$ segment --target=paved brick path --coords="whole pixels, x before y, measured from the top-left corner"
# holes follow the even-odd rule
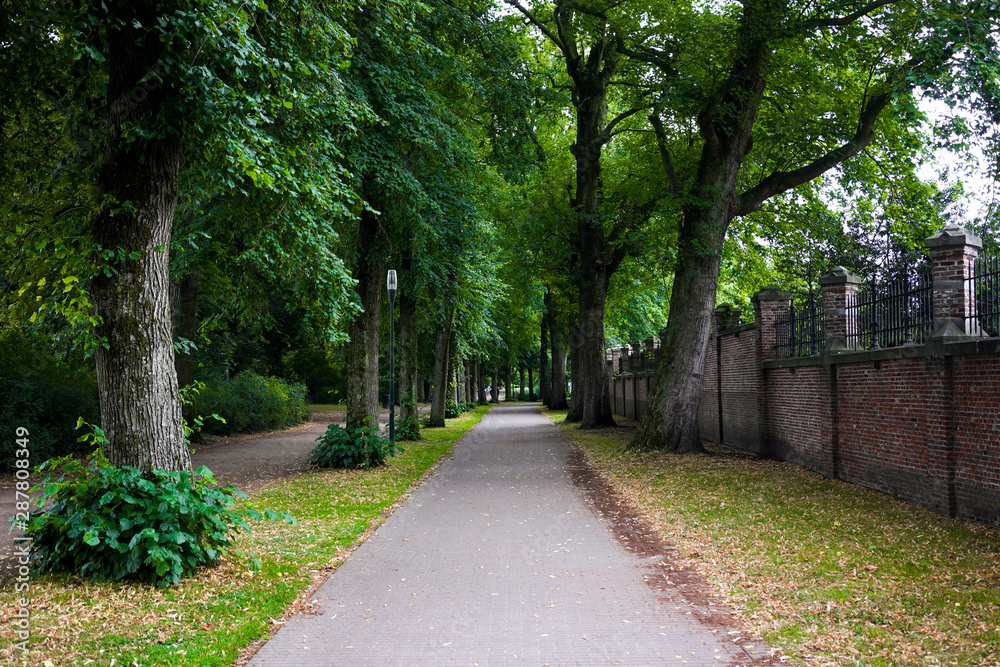
[[[293,616],[250,662],[249,667],[373,665],[728,665],[771,664],[762,646],[742,647],[732,640],[727,628],[698,621],[700,611],[675,589],[654,590],[643,578],[656,575],[655,564],[624,549],[573,482],[568,462],[574,445],[531,405],[495,407],[454,449],[451,457],[348,559],[314,595],[320,613]]]

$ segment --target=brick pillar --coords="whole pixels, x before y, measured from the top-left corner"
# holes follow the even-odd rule
[[[970,276],[970,263],[977,257],[982,245],[981,239],[973,233],[959,226],[949,226],[925,240],[931,256],[933,283],[933,332],[930,338],[937,340],[962,338],[982,335],[977,324],[973,331],[966,331],[967,318],[974,314],[974,305],[966,292],[966,281]]]
[[[756,324],[760,342],[759,348],[762,359],[774,359],[777,355],[775,350],[776,340],[775,320],[779,314],[787,312],[791,294],[775,285],[768,285],[754,295],[751,300],[754,308]]]
[[[856,347],[857,340],[849,341],[848,336],[857,332],[856,310],[849,312],[848,307],[856,304],[856,296],[863,279],[841,266],[839,266],[822,275],[819,280],[823,296],[825,347],[826,352],[838,352],[853,349],[852,345]]]
[[[723,330],[739,326],[742,311],[729,303],[724,303],[716,307],[713,313],[713,331],[717,333]]]

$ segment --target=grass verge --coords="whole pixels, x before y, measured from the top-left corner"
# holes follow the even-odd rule
[[[772,646],[787,654],[787,664],[874,666],[921,665],[1000,666],[1000,532],[979,525],[947,518],[870,490],[823,477],[787,463],[755,459],[734,450],[720,448],[710,456],[681,456],[659,453],[638,454],[624,450],[633,430],[623,427],[586,432],[564,422],[565,412],[547,413],[581,447],[594,467],[626,498],[727,597],[734,610]]]
[[[249,645],[277,630],[287,609],[303,607],[308,593],[324,580],[428,471],[489,409],[485,406],[448,421],[445,428],[425,429],[422,440],[404,443],[405,453],[392,459],[385,467],[363,471],[319,470],[272,482],[250,497],[249,505],[288,511],[298,519],[296,527],[278,522],[256,522],[252,534],[240,536],[236,548],[258,555],[262,563],[258,571],[251,570],[247,556],[233,556],[174,587],[161,589],[139,584],[96,584],[77,577],[49,575],[32,579],[29,593],[16,593],[13,579],[0,585],[0,657],[5,665],[87,665],[220,667],[234,664]],[[31,650],[27,656],[14,649],[13,601],[21,597],[30,597]]]

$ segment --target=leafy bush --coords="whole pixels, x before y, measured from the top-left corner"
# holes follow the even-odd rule
[[[454,418],[458,417],[462,413],[459,407],[453,399],[449,398],[446,402],[445,411],[445,418]]]
[[[318,438],[319,444],[312,451],[309,457],[310,463],[323,468],[363,469],[384,465],[387,458],[394,456],[403,451],[399,446],[381,437],[376,429],[368,426],[354,427],[341,427],[336,424],[331,424],[324,435]]]
[[[476,402],[472,401],[465,401],[460,403],[459,407],[461,412],[466,412],[475,409],[477,406]]]
[[[85,462],[68,457],[43,463],[42,492],[37,504],[51,507],[32,511],[25,534],[33,538],[33,563],[37,572],[69,572],[101,581],[133,579],[165,587],[192,573],[198,566],[215,564],[231,545],[237,530],[251,531],[246,520],[262,518],[260,511],[236,506],[246,495],[231,485],[220,488],[211,473],[204,465],[195,474],[157,470],[144,474],[138,468],[113,466],[98,451]],[[267,510],[262,516],[296,523],[290,515]]]
[[[420,422],[415,412],[415,405],[412,401],[407,403],[411,411],[411,416],[405,419],[401,419],[400,423],[395,427],[395,436],[397,440],[417,440],[421,439],[420,428]],[[404,405],[400,407],[406,407],[406,403]]]
[[[222,420],[206,420],[202,430],[207,433],[223,434],[242,433],[280,429],[298,424],[308,418],[305,386],[301,384],[289,384],[276,377],[265,378],[247,370],[232,379],[206,385],[194,401],[194,412],[198,414],[218,414]]]

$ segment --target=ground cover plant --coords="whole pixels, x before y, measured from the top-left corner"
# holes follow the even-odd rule
[[[319,470],[271,483],[249,497],[248,508],[267,507],[296,516],[295,527],[281,522],[251,522],[253,533],[239,538],[233,547],[260,556],[260,569],[254,570],[246,557],[226,556],[216,568],[202,570],[180,584],[166,588],[130,583],[96,583],[66,575],[44,575],[30,581],[32,652],[23,657],[13,649],[14,580],[0,584],[0,664],[42,665],[47,659],[60,667],[112,665],[218,667],[233,665],[247,646],[280,627],[282,615],[291,604],[301,604],[306,591],[334,571],[361,537],[380,523],[383,516],[487,410],[485,406],[448,423],[446,428],[425,430],[423,439],[407,446],[405,454],[390,459],[385,466],[368,470]]]
[[[908,665],[1000,666],[1000,531],[944,517],[876,492],[823,477],[787,463],[757,459],[728,448],[713,448],[710,456],[625,451],[634,429],[622,427],[585,432],[563,422],[566,412],[548,412],[622,496],[628,500],[722,592],[737,613],[772,646],[784,654],[786,664],[887,666]]]
[[[396,444],[381,436],[379,430],[372,427],[331,424],[309,456],[310,463],[321,468],[365,469],[384,465],[388,459],[401,453],[403,449]]]
[[[237,504],[248,496],[231,485],[220,485],[204,465],[194,473],[157,470],[145,474],[137,468],[112,466],[98,449],[85,463],[69,456],[43,463],[38,506],[28,521],[26,535],[32,538],[33,570],[42,573],[74,572],[99,582],[132,579],[164,587],[177,583],[200,567],[216,564],[231,546],[238,531],[250,531],[249,520],[280,518],[271,508],[260,512]],[[285,511],[283,518],[294,525],[294,518]]]

